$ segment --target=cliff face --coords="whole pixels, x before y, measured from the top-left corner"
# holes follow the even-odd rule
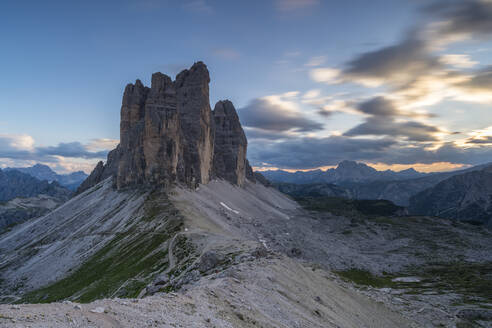
[[[227,101],[220,101],[216,104],[213,112],[215,127],[214,168],[214,172],[217,177],[224,179],[234,184],[243,185],[246,178],[246,162],[247,140],[232,102]]]
[[[119,189],[131,186],[144,185],[160,185],[165,186],[177,182],[193,187],[207,183],[213,178],[223,179],[237,185],[243,185],[246,179],[247,170],[251,170],[246,161],[247,141],[234,106],[230,101],[219,101],[212,112],[209,101],[209,73],[205,64],[197,62],[190,68],[179,73],[174,81],[168,76],[161,73],[153,73],[150,88],[144,86],[140,80],[126,86],[122,101],[120,131],[120,145],[108,155],[107,164],[99,163],[77,192],[80,192],[113,175],[115,187]]]

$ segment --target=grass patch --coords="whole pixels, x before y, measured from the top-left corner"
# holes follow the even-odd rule
[[[418,274],[423,278],[422,283],[431,284],[433,289],[444,291],[451,290],[463,295],[461,303],[465,304],[492,303],[492,262],[480,263],[472,263],[460,262],[456,263],[435,264],[427,267],[422,270],[418,270]]]
[[[350,270],[336,271],[334,272],[345,280],[358,284],[358,285],[369,286],[377,288],[390,287],[394,287],[394,283],[391,281],[392,277],[386,276],[377,276],[368,271],[359,269],[348,269]]]
[[[168,266],[168,249],[161,246],[183,228],[183,222],[182,217],[178,215],[167,215],[153,225],[143,218],[125,232],[117,235],[106,245],[85,262],[76,270],[67,277],[58,281],[51,285],[26,294],[20,302],[43,303],[58,301],[65,299],[71,299],[81,302],[90,302],[97,299],[114,296],[123,297],[136,297],[151,279],[154,273],[160,272]],[[152,206],[154,219],[160,214]],[[167,204],[166,211],[173,205]]]
[[[380,216],[392,216],[403,210],[403,208],[394,204],[390,201],[386,200],[366,200],[348,199],[337,197],[320,196],[318,197],[297,197],[294,199],[305,208],[309,210],[323,212],[329,212],[336,215],[349,217]]]

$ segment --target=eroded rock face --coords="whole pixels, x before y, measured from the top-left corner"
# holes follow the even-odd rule
[[[144,169],[143,176],[144,182],[148,184],[167,184],[172,181],[176,181],[179,175],[182,180],[183,167],[180,161],[180,157],[183,151],[181,144],[182,140],[179,117],[177,109],[177,104],[176,91],[170,77],[161,73],[156,73],[152,75],[152,85],[145,104],[144,129],[143,138]]]
[[[213,157],[214,138],[212,114],[209,101],[209,85],[210,79],[208,70],[205,64],[198,62],[193,65],[189,70],[185,70],[178,74],[176,78],[175,84],[177,95],[177,103],[185,146],[184,152],[185,182],[191,185],[198,183],[206,184],[210,179],[212,169]]]
[[[219,101],[212,112],[209,101],[209,73],[205,64],[197,62],[189,69],[178,74],[174,82],[169,76],[154,72],[150,88],[144,86],[140,80],[126,86],[121,107],[120,144],[116,149],[109,153],[106,165],[99,164],[77,192],[81,192],[110,176],[114,176],[114,184],[119,189],[131,186],[151,186],[156,185],[165,186],[177,182],[185,184],[192,188],[200,184],[207,184],[212,177],[221,178],[238,185],[244,185],[248,169],[249,179],[254,181],[254,176],[246,161],[247,141],[234,106],[230,101]]]
[[[215,105],[213,113],[215,125],[215,138],[214,161],[214,172],[216,177],[224,179],[232,183],[240,186],[244,184],[246,177],[246,162],[247,140],[232,102],[227,100],[220,101]]]

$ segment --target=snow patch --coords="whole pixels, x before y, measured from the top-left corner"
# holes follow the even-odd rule
[[[236,214],[239,214],[239,211],[233,209],[226,205],[225,203],[221,202],[220,203],[221,205],[228,210],[231,211]]]

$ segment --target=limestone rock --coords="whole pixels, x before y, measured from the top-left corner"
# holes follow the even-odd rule
[[[246,160],[246,170],[245,168],[246,174],[246,179],[247,179],[252,182],[256,182],[256,179],[255,174],[248,160]]]
[[[119,163],[121,155],[120,146],[119,144],[115,149],[109,152],[108,155],[106,164],[104,166],[102,161],[98,162],[98,163],[87,179],[79,186],[75,194],[79,194],[102,181],[110,177],[116,177]]]
[[[78,194],[112,175],[114,186],[118,189],[135,186],[167,186],[174,183],[181,183],[193,188],[200,184],[206,184],[211,178],[220,178],[240,186],[244,184],[247,174],[250,181],[255,181],[255,175],[246,160],[247,141],[234,106],[230,101],[221,101],[217,103],[213,112],[210,107],[209,98],[209,73],[205,63],[197,62],[190,68],[179,73],[174,81],[168,76],[159,72],[152,75],[151,88],[144,86],[140,80],[126,86],[122,100],[120,130],[120,145],[108,154],[108,160],[106,164],[99,163],[91,174],[78,190]]]
[[[145,162],[144,165],[144,181],[149,184],[159,184],[164,185],[169,183],[178,179],[178,171],[182,172],[183,168],[177,166],[182,152],[181,142],[182,138],[180,129],[179,114],[178,116],[176,93],[172,80],[168,76],[161,73],[156,73],[152,75],[152,85],[145,106],[144,131],[143,150]]]
[[[213,160],[214,135],[212,114],[209,101],[209,85],[210,79],[208,70],[206,66],[203,62],[196,62],[189,70],[185,70],[178,74],[174,83],[176,90],[177,100],[177,104],[184,141],[184,180],[189,185],[195,185],[199,183],[207,184],[210,179]]]
[[[267,187],[268,187],[272,186],[271,182],[266,178],[265,179],[264,175],[259,172],[254,172],[255,180],[260,183]]]
[[[77,194],[80,193],[102,181],[102,176],[104,169],[104,165],[102,161],[99,161],[98,163],[89,176],[84,181],[79,187],[77,190]]]
[[[224,179],[232,183],[240,186],[244,184],[246,176],[246,160],[247,140],[232,102],[227,100],[220,101],[216,104],[213,112],[215,125],[215,138],[214,161],[214,172],[216,177]]]

